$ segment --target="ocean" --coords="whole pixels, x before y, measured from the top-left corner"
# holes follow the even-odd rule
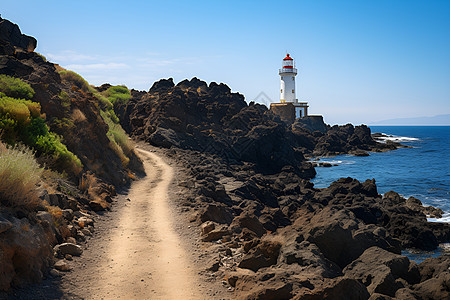
[[[334,181],[342,177],[351,177],[363,181],[374,178],[378,188],[378,192],[382,194],[392,190],[407,198],[413,196],[421,200],[424,205],[430,205],[440,208],[445,212],[441,219],[429,219],[429,221],[440,222],[450,222],[450,126],[370,126],[372,133],[378,132],[391,135],[390,139],[412,147],[413,148],[402,148],[392,151],[380,153],[372,153],[367,157],[358,157],[347,155],[342,155],[330,158],[321,158],[321,162],[328,162],[334,165],[333,167],[316,167],[317,175],[312,181],[317,188],[327,187]],[[431,253],[418,252],[414,253],[407,252],[406,255],[419,262],[428,256],[440,255],[438,254],[449,246],[444,244],[445,247]]]

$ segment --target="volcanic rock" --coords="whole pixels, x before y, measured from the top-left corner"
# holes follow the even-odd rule
[[[240,262],[239,267],[248,269],[252,270],[256,272],[261,268],[270,266],[276,264],[278,257],[281,245],[279,242],[275,242],[266,240],[258,244],[258,246],[252,249],[249,253],[245,255],[242,261]]]
[[[61,254],[63,256],[67,254],[69,254],[73,256],[79,256],[83,253],[83,249],[78,245],[71,243],[64,243],[56,246],[54,248],[55,253]]]
[[[54,268],[60,271],[66,272],[71,270],[71,268],[68,263],[64,260],[59,260],[54,264]]]
[[[371,247],[364,252],[361,256],[346,267],[343,271],[345,276],[350,278],[357,279],[365,285],[370,294],[377,293],[384,294],[393,297],[398,289],[404,287],[399,278],[403,279],[410,284],[417,284],[420,280],[420,273],[417,264],[409,261],[408,258],[403,256],[394,254],[378,247]]]
[[[43,275],[50,266],[52,261],[52,253],[50,243],[56,242],[53,232],[49,227],[45,227],[39,223],[31,222],[26,218],[19,219],[9,215],[0,214],[0,226],[3,230],[0,234],[0,291],[6,291],[12,286],[21,286],[27,283],[38,283],[43,277]]]
[[[19,26],[13,23],[8,20],[0,18],[0,40],[2,43],[7,42],[12,46],[21,48],[29,52],[33,52],[37,45],[37,41],[35,38],[21,33]],[[5,50],[1,50],[3,47],[7,48],[7,45],[2,47],[0,45],[0,54],[7,55],[12,55],[11,51]]]

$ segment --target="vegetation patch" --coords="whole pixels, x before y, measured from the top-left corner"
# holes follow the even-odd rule
[[[122,85],[117,85],[119,86],[113,86],[109,88],[105,91],[105,94],[109,101],[114,105],[122,105],[127,103],[131,97],[131,94],[127,87]]]
[[[7,96],[14,98],[27,99],[32,99],[35,93],[35,92],[30,85],[19,79],[6,75],[0,75],[0,92],[3,92]]]
[[[85,92],[89,92],[94,93],[97,91],[92,87],[91,87],[85,79],[81,76],[75,72],[67,70],[62,70],[58,72],[60,73],[61,79],[70,82],[72,85]]]
[[[41,108],[40,104],[23,98],[14,98],[13,95],[31,98],[34,94],[34,90],[29,85],[17,78],[1,75],[0,82],[0,126],[1,138],[9,144],[13,145],[20,142],[32,147],[37,151],[37,155],[44,155],[49,156],[56,162],[56,168],[69,170],[76,175],[82,170],[81,161],[71,152],[67,148],[61,141],[60,137],[54,133],[50,132],[41,113]]]
[[[2,205],[12,207],[25,206],[31,208],[36,207],[39,203],[37,185],[40,181],[43,170],[35,159],[33,151],[22,144],[18,144],[13,147],[0,142],[0,201]]]
[[[90,86],[88,82],[78,74],[61,68],[59,72],[62,79],[69,82],[74,86],[83,91],[92,93],[98,101],[98,105],[100,109],[100,113],[102,118],[109,127],[107,135],[110,141],[110,148],[118,155],[124,168],[128,166],[133,149],[133,145],[125,132],[119,123],[119,119],[116,114],[114,109],[116,106],[126,104],[132,96],[128,88],[124,85],[112,86],[101,93],[91,86]],[[63,105],[69,107],[70,105],[70,100],[68,94],[62,91],[59,97]],[[52,120],[57,123],[59,127],[67,127],[69,128],[73,126],[73,122],[64,122],[64,120]],[[42,145],[39,143],[39,149],[42,149]],[[48,152],[51,149],[45,148]]]
[[[110,141],[110,145],[114,152],[118,155],[121,160],[123,167],[127,166],[130,160],[129,157],[131,154],[133,149],[133,145],[132,143],[123,129],[120,125],[116,123],[109,117],[107,112],[102,111],[101,113],[102,117],[107,124],[109,129],[107,135]]]
[[[58,95],[61,101],[61,105],[65,108],[69,108],[71,104],[71,101],[69,96],[66,92],[62,91],[60,91],[62,92]]]

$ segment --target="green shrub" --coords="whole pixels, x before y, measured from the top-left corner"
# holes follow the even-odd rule
[[[65,91],[61,91],[59,95],[58,95],[61,101],[61,105],[65,108],[69,108],[71,104],[71,101],[69,96]]]
[[[88,83],[83,77],[73,71],[63,70],[59,72],[61,79],[69,82],[73,85],[85,92],[90,92],[95,94],[96,90],[88,84]]]
[[[25,123],[31,117],[39,117],[41,114],[41,107],[39,103],[33,102],[29,100],[19,99],[14,98],[5,96],[0,97],[0,115],[6,115],[12,117],[20,122]]]
[[[47,155],[51,156],[55,159],[58,166],[59,167],[70,170],[76,174],[80,173],[82,169],[82,165],[78,157],[68,150],[66,146],[62,143],[59,136],[50,132],[45,135],[40,135],[36,136],[33,147],[38,151]]]
[[[15,99],[10,97],[2,97],[0,100],[0,115],[4,115],[7,118],[11,118],[22,124],[26,123],[30,118],[31,114],[26,104],[19,99]]]
[[[108,126],[108,130],[107,135],[110,140],[112,150],[118,155],[121,160],[123,166],[126,167],[129,162],[129,156],[130,156],[134,146],[132,142],[129,139],[126,133],[121,126],[113,121],[109,116],[107,112],[102,111],[101,114],[102,117]]]
[[[31,86],[20,79],[5,75],[1,74],[0,77],[0,92],[3,92],[7,96],[15,98],[32,99],[35,93]]]
[[[45,123],[45,120],[40,117],[40,104],[27,100],[13,98],[4,96],[0,100],[0,130],[2,133],[2,138],[12,145],[20,140],[37,150],[39,154],[47,155],[53,157],[60,168],[67,168],[75,174],[80,173],[82,166],[80,160],[71,152],[67,148],[56,134],[50,132],[48,127]]]
[[[34,208],[39,203],[38,198],[37,184],[40,182],[43,169],[40,167],[35,158],[32,151],[23,145],[17,145],[14,147],[8,147],[4,144],[0,142],[0,200],[1,204],[12,207],[23,206]]]
[[[94,96],[98,99],[102,110],[111,110],[113,109],[113,105],[112,104],[109,100],[109,99],[105,97],[99,93],[95,93]]]
[[[127,87],[122,85],[118,85],[120,86],[113,86],[109,88],[105,91],[105,93],[109,101],[114,105],[122,104],[126,104],[129,100],[131,98],[131,94]]]
[[[82,168],[81,162],[76,155],[69,151],[65,145],[61,141],[60,137],[54,133],[50,132],[48,127],[42,118],[35,118],[31,120],[30,124],[21,130],[21,135],[24,142],[37,150],[38,154],[43,154],[51,157],[55,160],[57,167],[70,170],[75,174],[78,174]]]
[[[73,121],[71,119],[67,118],[65,118],[59,119],[55,117],[56,118],[52,118],[50,122],[51,126],[58,128],[58,131],[61,132],[72,130],[74,127],[75,126]]]

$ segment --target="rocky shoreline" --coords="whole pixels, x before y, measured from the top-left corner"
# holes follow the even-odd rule
[[[190,190],[182,204],[191,215],[192,222],[198,225],[202,241],[214,251],[209,251],[211,261],[206,270],[218,278],[225,278],[235,297],[242,299],[405,299],[435,299],[448,297],[449,270],[437,267],[444,261],[448,264],[450,257],[430,258],[418,265],[400,254],[402,249],[411,248],[430,250],[450,240],[450,224],[427,222],[425,209],[417,199],[405,199],[393,191],[379,195],[374,179],[361,182],[351,178],[342,178],[323,189],[316,189],[309,180],[316,174],[308,158],[349,154],[365,156],[372,152],[395,150],[403,145],[393,142],[379,143],[373,139],[368,126],[332,126],[303,117],[289,127],[263,106],[255,104],[246,105],[239,94],[233,93],[224,84],[206,83],[195,78],[175,85],[171,79],[156,82],[148,92],[133,92],[133,97],[126,107],[120,108],[122,126],[135,138],[166,149],[166,153],[188,172],[188,181],[180,183]]]
[[[235,292],[235,297],[245,299],[334,299],[338,298],[355,299],[367,299],[371,297],[382,297],[422,299],[436,299],[448,297],[448,291],[439,288],[446,285],[449,271],[438,266],[443,263],[450,263],[449,255],[436,258],[430,258],[418,265],[400,254],[402,249],[411,248],[429,250],[450,239],[450,228],[448,224],[428,223],[424,213],[415,199],[405,199],[393,191],[382,196],[378,194],[374,180],[368,180],[362,183],[350,178],[342,178],[324,189],[315,189],[309,181],[298,177],[294,172],[287,170],[270,176],[259,174],[245,166],[229,165],[217,156],[173,148],[166,151],[168,155],[188,170],[191,179],[180,184],[190,188],[191,193],[182,204],[192,216],[191,221],[199,226],[202,241],[213,249],[210,264],[205,268],[217,278],[226,278],[229,285]],[[438,272],[428,272],[433,268],[441,270]]]

